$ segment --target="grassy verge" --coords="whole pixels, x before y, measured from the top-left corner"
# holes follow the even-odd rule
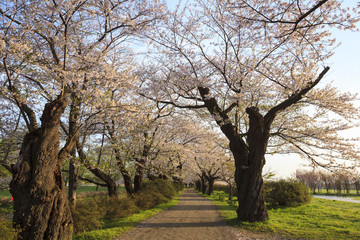
[[[289,238],[304,239],[360,239],[360,204],[351,203],[320,199],[314,199],[307,205],[297,207],[279,208],[274,208],[268,207],[269,218],[270,220],[264,223],[248,223],[239,221],[236,217],[236,206],[231,206],[225,202],[221,201],[221,192],[216,192],[212,197],[206,196],[216,204],[223,218],[233,227],[249,230],[256,233],[268,234],[271,238],[283,236]]]
[[[167,209],[177,204],[179,200],[180,193],[171,201],[167,203],[161,204],[151,209],[142,211],[133,215],[115,220],[106,222],[104,228],[100,230],[95,230],[79,234],[74,235],[73,240],[110,240],[128,231],[134,227],[140,222],[145,220],[161,212],[165,209]]]
[[[0,191],[0,198],[9,198],[11,195],[9,191],[7,190],[3,191]]]

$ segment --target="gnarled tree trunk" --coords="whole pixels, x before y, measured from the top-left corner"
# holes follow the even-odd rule
[[[41,128],[37,128],[25,135],[21,149],[18,162],[13,167],[13,178],[10,185],[10,190],[14,200],[14,224],[19,226],[22,229],[20,235],[23,240],[46,239],[72,239],[72,218],[63,182],[61,170],[62,161],[68,154],[70,148],[59,152],[59,135],[60,117],[66,106],[66,95],[62,95],[55,100],[45,105],[41,121],[42,123]]]

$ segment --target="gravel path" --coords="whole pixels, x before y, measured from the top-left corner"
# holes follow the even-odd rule
[[[119,240],[190,240],[215,240],[238,239],[256,239],[245,235],[227,226],[221,218],[219,214],[216,210],[216,206],[209,200],[204,198],[191,189],[186,189],[180,197],[179,203],[175,206],[143,222],[126,234],[116,239]]]

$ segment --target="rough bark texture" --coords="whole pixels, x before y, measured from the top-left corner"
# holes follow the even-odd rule
[[[32,131],[25,136],[22,145],[18,161],[13,167],[13,178],[10,185],[10,190],[14,200],[14,224],[19,225],[22,230],[20,234],[22,240],[47,239],[72,239],[72,219],[70,210],[66,195],[61,173],[61,168],[63,157],[69,153],[59,152],[59,133],[60,117],[66,106],[66,96],[62,96],[46,105],[41,120],[41,127]]]
[[[135,192],[139,192],[141,190],[143,179],[144,171],[144,167],[146,162],[145,159],[141,159],[136,161],[137,162],[136,167],[136,172],[134,178],[134,190]]]
[[[235,174],[238,191],[238,198],[239,206],[237,210],[238,218],[249,222],[264,221],[268,219],[268,215],[264,199],[264,185],[262,177],[262,170],[265,163],[264,155],[265,155],[269,132],[265,131],[264,118],[259,112],[257,108],[248,108],[247,112],[249,115],[249,128],[247,140],[248,144],[247,150],[244,148],[241,155],[235,159],[237,165]]]

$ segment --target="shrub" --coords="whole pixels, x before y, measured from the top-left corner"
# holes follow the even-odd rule
[[[163,203],[165,203],[169,200],[161,194],[157,192],[152,192],[148,190],[138,193],[135,197],[135,202],[138,207],[143,210],[146,210],[152,208],[157,205]]]
[[[102,210],[98,205],[96,201],[92,199],[80,199],[82,200],[77,200],[77,202],[75,206],[71,206],[71,210],[74,224],[74,232],[77,233],[84,232],[101,228],[103,225],[103,221],[101,221],[104,215]]]
[[[139,210],[135,204],[134,200],[129,197],[120,197],[122,198],[115,197],[111,197],[105,196],[107,197],[101,197],[96,200],[98,205],[102,210],[105,214],[105,218],[112,220],[123,217],[129,216],[133,214]]]
[[[230,193],[230,187],[229,185],[219,184],[214,184],[214,190],[221,191],[222,191],[228,194]],[[237,189],[235,189],[237,188],[233,189],[233,194],[231,195],[236,196],[237,194]]]
[[[171,199],[175,196],[177,192],[173,184],[168,181],[160,179],[159,179],[152,181],[148,181],[144,183],[141,192],[144,192],[159,193],[162,195],[166,198],[170,200]]]
[[[145,182],[141,190],[135,197],[135,202],[137,206],[141,209],[146,210],[144,209],[149,209],[159,204],[165,203],[172,199],[180,189],[184,189],[182,184],[174,184],[162,179],[156,179],[158,180],[149,181]]]
[[[184,184],[180,183],[173,183],[173,187],[174,186],[176,191],[179,192],[183,190],[184,188]]]
[[[282,180],[277,181],[273,181],[265,183],[265,201],[274,206],[297,206],[307,204],[310,200],[310,195],[308,190],[306,186],[302,183],[296,180]]]
[[[13,228],[12,221],[7,219],[6,217],[2,216],[0,216],[0,240],[17,239],[19,231],[19,229]]]

